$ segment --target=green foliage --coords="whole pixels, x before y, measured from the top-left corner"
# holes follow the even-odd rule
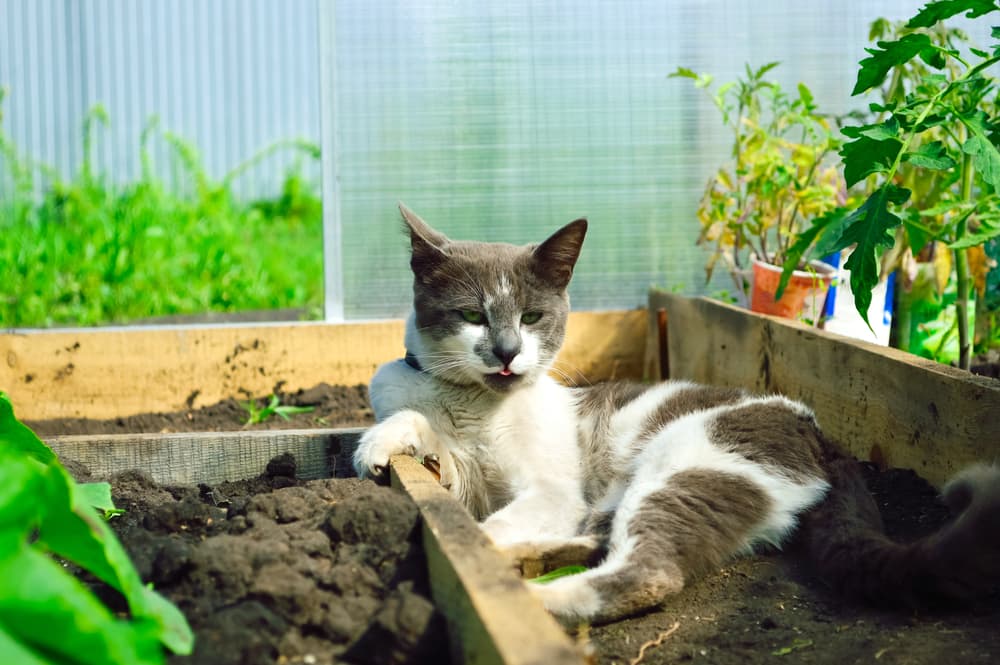
[[[83,159],[77,173],[68,180],[20,153],[0,127],[0,186],[12,185],[0,199],[0,325],[18,327],[119,323],[158,316],[282,308],[318,309],[322,302],[322,214],[317,189],[302,177],[302,164],[318,158],[318,147],[303,141],[282,141],[267,147],[217,180],[206,172],[196,148],[181,137],[160,131],[155,117],[145,126],[140,142],[141,177],[137,181],[119,185],[95,168],[92,153],[100,133],[110,125],[106,111],[98,105],[87,115],[82,128]],[[300,157],[286,176],[281,194],[275,199],[241,203],[232,195],[235,181],[265,159],[288,149]],[[170,186],[158,175],[150,147],[155,140],[165,143],[175,186]]]
[[[148,664],[165,662],[164,647],[178,654],[190,654],[194,640],[188,624],[179,610],[142,582],[121,545],[91,503],[105,511],[113,509],[107,485],[88,488],[75,483],[49,448],[15,418],[7,396],[0,392],[0,663]],[[82,583],[55,560],[54,556],[74,563],[120,593],[128,605],[129,618],[118,618]]]
[[[929,242],[939,241],[960,250],[955,260],[960,293],[968,294],[968,264],[963,250],[1000,235],[997,212],[1000,207],[1000,160],[997,103],[998,82],[986,72],[1000,61],[1000,45],[989,52],[968,46],[968,36],[939,22],[963,12],[972,19],[1000,10],[999,4],[982,0],[946,0],[928,3],[906,26],[894,26],[881,19],[873,25],[872,36],[878,43],[860,63],[854,95],[874,91],[881,94],[881,103],[871,103],[874,121],[842,129],[848,140],[840,149],[848,186],[864,182],[867,192],[864,201],[843,224],[831,225],[815,234],[815,242],[836,250],[857,243],[851,258],[851,283],[859,313],[866,319],[871,290],[879,280],[878,264],[882,251],[896,244],[895,228],[902,228],[909,246],[916,252]],[[959,297],[960,307],[965,307],[966,297]]]
[[[560,578],[581,573],[587,570],[586,566],[576,565],[560,567],[528,581],[540,584],[545,584]]]
[[[263,423],[270,419],[272,416],[276,415],[287,421],[291,415],[303,413],[308,413],[314,411],[315,407],[310,406],[300,407],[281,404],[280,399],[277,395],[272,394],[267,404],[262,407],[257,406],[256,402],[252,400],[240,404],[247,413],[248,417],[243,425],[250,425]]]
[[[733,137],[732,163],[725,165],[710,179],[698,211],[701,230],[698,242],[713,247],[705,270],[709,280],[719,259],[727,265],[740,292],[746,295],[746,285],[740,275],[749,265],[751,255],[774,265],[782,265],[809,221],[834,209],[844,196],[844,183],[831,159],[840,144],[830,130],[828,120],[818,112],[813,96],[805,85],[798,85],[795,96],[785,93],[778,84],[767,80],[766,76],[779,63],[769,63],[757,69],[747,67],[743,78],[720,86],[712,93],[713,78],[681,67],[670,76],[692,79],[697,87],[708,91]]]

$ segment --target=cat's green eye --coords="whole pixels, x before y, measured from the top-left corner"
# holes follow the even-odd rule
[[[531,325],[537,323],[542,317],[542,312],[527,312],[521,315],[521,323],[527,325]]]
[[[484,324],[486,320],[484,313],[476,310],[461,310],[460,314],[463,320],[471,324],[480,325]]]

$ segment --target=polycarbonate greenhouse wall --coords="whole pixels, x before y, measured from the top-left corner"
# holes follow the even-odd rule
[[[651,284],[695,294],[729,286],[726,279],[704,285],[704,254],[693,245],[698,229],[694,213],[707,178],[728,155],[729,143],[714,106],[690,81],[666,78],[680,65],[730,81],[748,64],[782,61],[772,77],[788,88],[806,82],[824,111],[837,115],[867,104],[849,95],[873,18],[906,19],[924,4],[924,0],[611,1],[606,0],[469,2],[437,0],[165,0],[134,2],[103,0],[0,0],[0,84],[11,91],[4,105],[4,127],[22,149],[63,170],[75,169],[80,159],[78,133],[84,111],[97,101],[107,106],[112,122],[95,155],[109,174],[128,174],[138,168],[138,137],[149,115],[200,147],[210,172],[219,175],[271,141],[301,136],[322,143],[328,320],[405,315],[410,294],[406,244],[394,205],[402,200],[451,237],[533,242],[574,218],[587,215],[592,227],[571,291],[576,309],[640,306]],[[277,161],[248,175],[241,191],[250,196],[274,187],[287,165]]]

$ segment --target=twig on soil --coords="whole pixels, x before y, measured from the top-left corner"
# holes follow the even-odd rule
[[[629,665],[637,665],[643,660],[646,650],[659,645],[680,627],[680,622],[675,622],[670,628],[662,632],[653,640],[648,641],[641,645],[638,655],[630,661]]]

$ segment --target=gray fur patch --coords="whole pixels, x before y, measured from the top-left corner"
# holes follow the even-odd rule
[[[719,446],[740,454],[751,461],[785,471],[795,478],[825,478],[820,462],[822,454],[822,440],[817,424],[812,416],[796,410],[782,401],[775,400],[742,405],[720,413],[708,426],[710,438]]]
[[[628,524],[628,534],[637,541],[624,566],[607,575],[596,578],[591,584],[603,602],[597,621],[611,620],[648,609],[662,602],[667,595],[680,591],[687,582],[716,568],[740,549],[753,529],[764,520],[771,507],[770,500],[762,489],[744,477],[708,469],[690,469],[671,476],[664,488],[647,496]]]
[[[671,422],[693,412],[727,404],[733,404],[748,396],[744,390],[711,386],[693,386],[676,391],[664,400],[649,416],[638,438],[637,443],[642,443],[649,439]]]

